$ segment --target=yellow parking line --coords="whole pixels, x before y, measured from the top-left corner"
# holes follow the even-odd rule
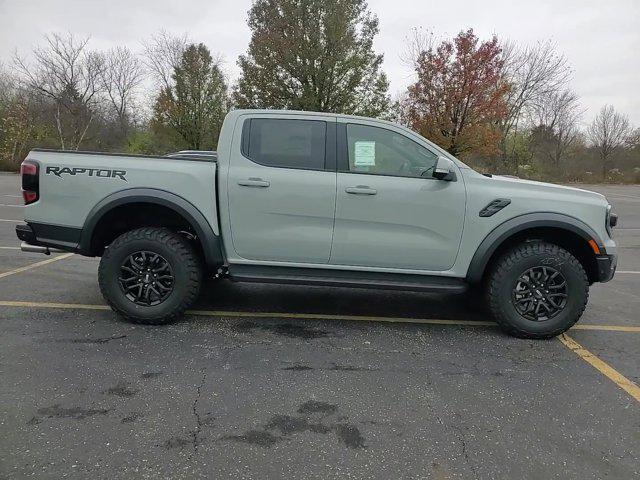
[[[454,320],[444,319],[427,319],[404,317],[388,317],[320,314],[306,313],[266,312],[234,311],[199,310],[189,310],[185,314],[197,316],[220,317],[251,318],[275,318],[321,320],[343,320],[398,323],[407,323],[480,327],[492,327],[496,326],[495,322],[487,321]],[[50,302],[6,301],[0,301],[0,306],[9,307],[40,308],[97,310],[109,310],[108,305],[86,304],[77,304]],[[574,325],[571,330],[585,330],[640,333],[640,326],[605,325],[589,324]]]
[[[110,307],[106,305],[86,304],[74,304],[50,302],[39,302],[17,301],[0,301],[0,306],[8,307],[31,308],[42,308],[65,309],[95,310],[110,310]]]
[[[640,333],[640,326],[632,326],[610,325],[586,324],[577,324],[572,327],[571,330],[587,330],[604,331],[625,332],[629,332]]]
[[[0,273],[0,279],[5,277],[19,273],[36,268],[58,261],[69,257],[73,255],[73,253],[67,253],[62,255],[61,255],[45,260],[24,266],[25,267],[20,267],[16,269],[5,272]]]
[[[448,320],[440,319],[420,319],[396,317],[378,317],[339,315],[311,314],[301,314],[289,313],[267,312],[218,311],[196,310],[188,310],[186,314],[198,316],[250,318],[278,318],[328,320],[348,320],[371,321],[401,323],[418,323],[440,325],[477,326],[495,326],[495,322],[481,321]],[[0,301],[0,306],[7,307],[70,309],[105,310],[111,309],[107,305],[85,304],[76,304],[49,302],[7,301]]]
[[[636,400],[640,403],[640,387],[589,351],[566,334],[562,334],[558,338],[564,345],[583,359],[624,390]]]
[[[412,323],[442,325],[473,326],[496,326],[495,322],[483,321],[450,320],[442,319],[426,319],[399,317],[356,316],[350,315],[310,314],[300,313],[259,312],[219,311],[195,310],[189,310],[187,314],[202,316],[235,317],[273,318],[275,317],[293,319],[328,320],[347,320],[398,323]]]

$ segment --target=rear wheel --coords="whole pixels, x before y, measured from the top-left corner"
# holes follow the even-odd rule
[[[523,243],[504,254],[499,260],[489,275],[487,289],[488,305],[497,323],[509,334],[523,338],[551,338],[567,330],[577,322],[585,309],[588,298],[588,281],[586,273],[580,262],[569,252],[554,244],[539,241]]]
[[[104,252],[99,267],[99,285],[105,299],[116,312],[127,320],[135,323],[152,324],[165,324],[175,319],[193,304],[199,293],[202,275],[201,263],[194,249],[185,238],[167,229],[147,227],[126,232],[115,240]]]

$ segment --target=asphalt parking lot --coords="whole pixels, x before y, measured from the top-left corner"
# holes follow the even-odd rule
[[[47,256],[21,253],[13,230],[23,215],[17,175],[0,176],[0,478],[433,478],[437,479],[554,478],[640,478],[640,186],[586,186],[607,195],[621,219],[616,236],[620,247],[619,272],[609,284],[594,284],[584,318],[565,338],[546,341],[521,341],[501,334],[470,297],[312,287],[244,285],[221,281],[207,284],[194,312],[178,323],[164,327],[136,326],[121,322],[104,305],[96,280],[97,260],[73,255]]]

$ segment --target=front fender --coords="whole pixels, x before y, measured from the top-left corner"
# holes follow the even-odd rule
[[[606,251],[603,241],[593,229],[577,218],[562,214],[549,212],[539,212],[521,215],[510,219],[499,225],[486,236],[478,247],[469,266],[466,278],[469,283],[476,283],[481,280],[488,263],[492,256],[501,244],[517,233],[534,228],[546,227],[563,229],[576,234],[585,239],[585,241],[594,240],[604,255]]]

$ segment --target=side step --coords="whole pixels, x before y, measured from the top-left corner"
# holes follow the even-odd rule
[[[229,265],[229,276],[233,281],[246,282],[311,285],[359,288],[384,289],[409,291],[432,292],[462,293],[467,290],[467,283],[462,279],[438,276],[387,273],[305,268],[241,265]]]

